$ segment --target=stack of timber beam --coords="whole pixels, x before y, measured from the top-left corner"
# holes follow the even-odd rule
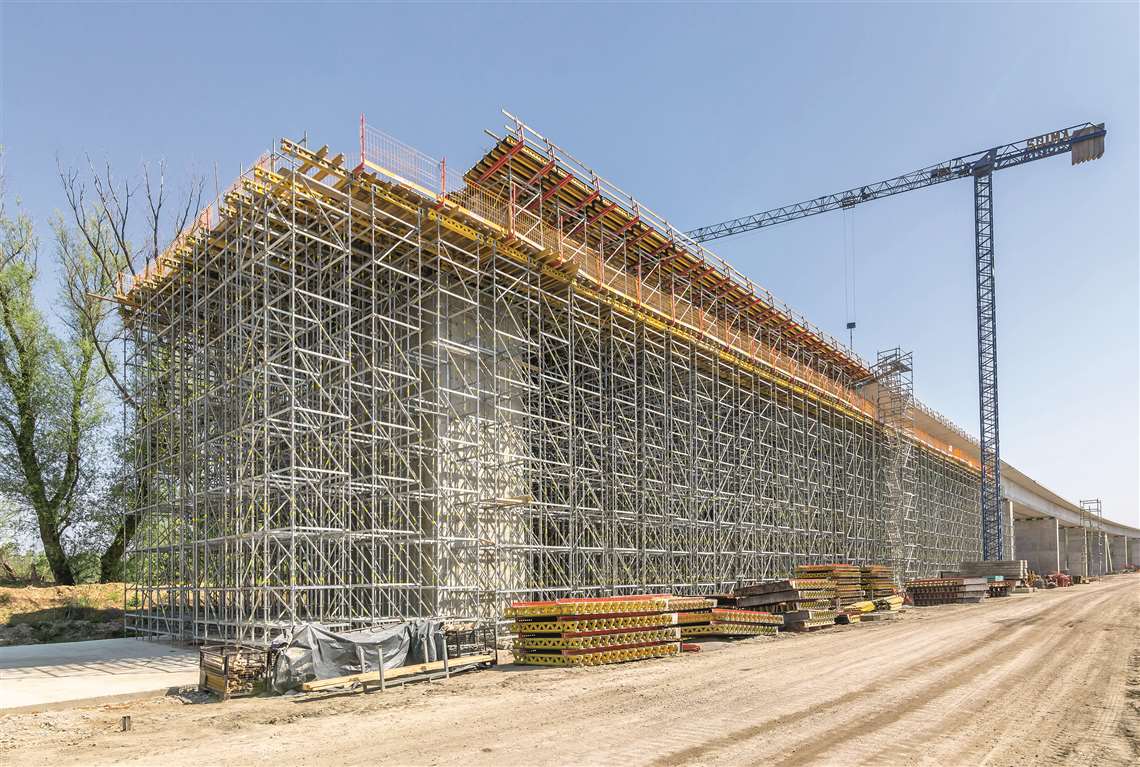
[[[715,600],[697,597],[677,597],[665,594],[597,597],[536,602],[515,602],[506,612],[506,617],[515,619],[510,629],[518,636],[515,642],[515,661],[521,664],[554,666],[597,665],[673,655],[680,651],[681,632],[677,624],[678,612],[708,609],[715,605]]]
[[[768,612],[719,607],[710,607],[705,610],[681,612],[677,614],[677,621],[682,639],[749,637],[749,636],[776,636],[779,627],[784,625],[783,617]]]
[[[886,612],[896,612],[901,611],[904,600],[902,596],[895,594],[890,596],[876,599],[874,603],[877,611]]]
[[[861,566],[861,585],[865,599],[873,600],[877,598],[894,595],[896,591],[893,580],[893,572],[889,566],[883,565],[870,564]]]
[[[1028,577],[1028,568],[1026,560],[997,560],[995,561],[979,561],[961,562],[959,571],[963,577],[980,577],[1001,576],[1004,580],[1025,582]]]
[[[863,600],[864,596],[861,581],[861,568],[855,564],[834,564],[800,565],[796,567],[796,577],[807,578],[813,577],[830,579],[835,585],[835,590],[840,610],[853,603]]]
[[[892,595],[878,598],[873,601],[874,610],[860,616],[860,621],[894,620],[899,618],[901,609],[904,601],[903,597],[893,593]]]
[[[914,606],[928,606],[958,603],[962,582],[962,578],[927,578],[908,581],[905,585],[906,591],[911,596]]]
[[[798,577],[791,579],[766,582],[737,588],[734,594],[736,605],[741,608],[759,608],[782,616],[784,627],[796,630],[807,630],[833,625],[838,614],[835,609],[836,599],[835,582],[828,578],[818,577]]]
[[[960,586],[958,599],[959,603],[979,603],[988,596],[989,592],[988,580],[984,577],[962,577]]]
[[[849,605],[839,612],[836,622],[840,624],[850,624],[859,623],[865,615],[872,613],[875,609],[875,602],[868,600],[863,600]]]

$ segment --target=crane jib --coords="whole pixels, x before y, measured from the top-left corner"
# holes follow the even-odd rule
[[[861,203],[907,191],[937,184],[956,178],[966,178],[1061,154],[1071,150],[1073,165],[1103,156],[1106,132],[1104,124],[1084,123],[968,155],[957,157],[941,164],[847,191],[694,229],[686,233],[696,243],[706,242],[838,209],[846,209]]]

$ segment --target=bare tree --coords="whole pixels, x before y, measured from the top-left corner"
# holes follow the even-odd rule
[[[116,181],[109,163],[100,171],[88,160],[87,181],[78,170],[60,168],[59,175],[74,223],[94,258],[93,268],[69,275],[68,286],[71,294],[88,294],[111,298],[125,277],[140,273],[148,261],[157,258],[163,247],[188,225],[201,206],[203,187],[201,180],[192,181],[189,193],[176,205],[168,200],[165,163],[160,163],[155,174],[146,164],[142,167],[142,182]],[[105,328],[96,343],[101,363],[119,395],[128,406],[134,408],[137,404],[124,379],[114,351],[115,342],[130,340],[124,336],[122,324],[116,321],[111,301],[101,301],[88,306],[90,324]],[[140,209],[138,198],[141,194],[146,206]]]

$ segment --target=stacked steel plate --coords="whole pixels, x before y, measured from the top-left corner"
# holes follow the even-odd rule
[[[959,603],[979,603],[989,595],[989,588],[987,579],[983,577],[962,577],[958,600]]]
[[[865,599],[874,599],[894,595],[896,592],[893,580],[893,573],[890,566],[871,564],[861,566],[861,585]]]
[[[913,604],[917,606],[927,606],[958,603],[963,578],[928,578],[908,581],[905,585],[907,593],[911,596]]]
[[[657,594],[556,600],[540,602],[515,602],[506,612],[506,617],[515,619],[510,629],[518,635],[515,644],[516,662],[523,664],[560,666],[577,665],[598,665],[672,655],[679,653],[681,633],[677,625],[677,611],[704,610],[715,604],[714,600]]]
[[[761,611],[714,607],[705,610],[682,612],[676,616],[682,638],[723,638],[757,636],[776,636],[778,629],[784,622],[782,616]]]
[[[835,585],[835,592],[841,609],[864,598],[861,582],[861,569],[858,565],[834,563],[834,564],[800,565],[796,567],[796,577],[807,578],[812,577],[830,579]]]

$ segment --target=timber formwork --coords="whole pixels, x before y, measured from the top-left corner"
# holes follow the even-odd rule
[[[129,365],[140,406],[135,422],[139,525],[131,547],[136,575],[128,600],[128,630],[198,640],[263,642],[301,621],[348,627],[421,616],[498,617],[509,601],[644,592],[709,593],[791,573],[796,564],[816,562],[895,563],[902,578],[930,575],[978,555],[978,466],[939,448],[907,419],[910,390],[870,398],[893,383],[747,279],[517,120],[450,193],[440,163],[361,125],[361,164],[350,170],[342,157],[286,140],[251,167],[164,254],[119,290],[131,339]]]

